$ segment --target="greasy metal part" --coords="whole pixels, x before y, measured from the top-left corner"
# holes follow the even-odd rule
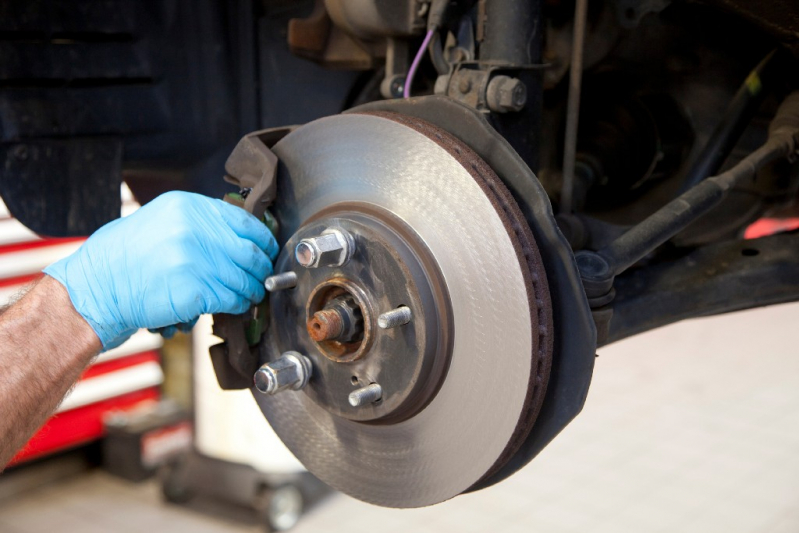
[[[534,174],[521,158],[478,111],[445,98],[434,96],[404,101],[377,102],[354,109],[353,113],[368,111],[393,111],[428,121],[455,135],[473,150],[496,171],[514,197],[537,241],[548,279],[555,281],[549,285],[552,299],[554,353],[552,367],[544,401],[534,426],[516,454],[496,473],[479,482],[473,489],[483,488],[505,479],[525,465],[551,441],[580,411],[585,401],[595,361],[596,328],[569,245],[557,227],[548,197]]]
[[[409,56],[408,44],[406,40],[390,38],[387,42],[386,54],[385,75],[380,87],[380,92],[383,97],[387,99],[401,98],[405,82],[405,78],[408,72],[409,66],[408,56]]]
[[[696,157],[686,173],[681,191],[685,191],[704,179],[717,173],[750,122],[763,101],[769,93],[774,81],[773,76],[777,66],[784,66],[777,49],[770,52],[748,75],[729,104],[724,114],[700,152]]]
[[[337,228],[327,228],[321,235],[307,238],[299,242],[295,248],[295,256],[299,264],[306,268],[331,267],[337,267],[346,263],[354,252],[354,243],[351,236],[346,232]]]
[[[632,266],[687,226],[709,212],[720,203],[735,186],[755,177],[758,171],[767,165],[786,158],[794,158],[799,148],[799,91],[794,91],[783,101],[769,127],[769,138],[764,144],[733,167],[718,175],[705,179],[662,207],[613,241],[596,252],[584,251],[579,254],[578,262],[587,291],[597,290],[601,287],[611,288],[614,278]],[[601,297],[600,293],[592,297]]]
[[[504,75],[500,75],[492,78],[487,87],[486,92],[486,102],[490,110],[498,113],[517,112],[523,109],[526,103],[527,97],[527,91],[524,83],[517,79]]]
[[[691,317],[711,315],[799,300],[799,271],[796,267],[799,256],[799,233],[790,233],[749,240],[724,242],[706,246],[676,260],[642,269],[632,270],[618,277],[615,282],[616,296],[613,305],[613,314],[607,344],[638,333]]]
[[[374,403],[378,401],[382,398],[382,388],[377,382],[349,393],[348,400],[351,406],[356,407]]]
[[[266,279],[264,284],[267,291],[272,292],[289,289],[295,287],[297,282],[297,275],[293,272],[291,271],[271,276]]]
[[[255,387],[261,394],[270,395],[286,390],[300,390],[306,386],[312,373],[312,364],[309,358],[295,351],[288,351],[275,360],[264,364],[256,371],[253,380]]]
[[[462,64],[457,65],[451,74],[439,78],[436,85],[436,93],[448,96],[459,102],[479,110],[487,109],[486,94],[491,72],[483,70],[472,64]]]
[[[477,37],[479,44],[478,61],[488,65],[502,65],[507,69],[506,73],[521,80],[527,90],[527,101],[523,110],[515,113],[494,113],[489,116],[490,123],[513,147],[531,169],[537,170],[539,162],[543,92],[542,71],[528,67],[541,64],[545,26],[542,11],[543,1],[493,0],[480,0],[478,4]],[[457,134],[457,128],[450,131]]]
[[[571,62],[570,66],[569,89],[566,120],[566,130],[564,144],[563,169],[559,211],[565,214],[571,214],[574,189],[574,173],[575,169],[580,102],[580,96],[582,81],[584,43],[588,5],[588,0],[576,0],[574,22]]]
[[[382,329],[390,329],[407,324],[412,320],[412,311],[406,306],[400,306],[400,307],[382,314],[378,318],[378,326]]]
[[[466,147],[449,140],[446,134],[414,120],[403,125],[388,117],[348,115],[323,119],[299,129],[275,149],[288,171],[279,174],[279,188],[291,201],[276,203],[275,213],[284,231],[292,231],[328,206],[341,223],[355,218],[343,207],[356,204],[390,211],[407,224],[429,250],[446,281],[457,340],[444,380],[430,402],[413,416],[394,423],[359,424],[332,414],[312,393],[318,390],[316,377],[303,395],[260,396],[257,401],[279,435],[309,469],[334,486],[366,501],[400,507],[427,505],[453,496],[475,484],[516,446],[517,435],[526,435],[535,416],[528,410],[543,393],[547,377],[539,373],[548,366],[547,339],[551,339],[551,325],[546,325],[546,308],[539,308],[537,295],[546,287],[542,268],[534,273],[530,269],[538,252],[520,245],[535,246],[525,224],[512,223],[514,213],[500,182],[489,180],[488,170]],[[411,305],[415,320],[406,327],[383,331],[380,336],[398,341],[417,330],[429,310],[418,312]],[[466,246],[451,246],[452,236],[474,232],[483,236]],[[474,395],[469,386],[477,373],[492,395]],[[384,393],[382,401],[366,410],[375,409],[390,400],[383,378],[359,381],[360,386],[379,381]],[[298,292],[305,276],[320,274],[318,270],[303,270],[297,289],[275,294],[279,298]],[[505,264],[502,278],[488,275],[497,260]],[[348,228],[356,238],[359,250],[343,270],[351,268],[362,248],[357,230]],[[318,454],[319,447],[341,449],[342,453]],[[477,165],[474,176],[457,158]],[[352,157],[353,153],[377,154],[375,158]],[[500,346],[504,363],[498,365],[495,355]],[[284,304],[273,301],[273,317]],[[373,351],[362,360],[364,365],[379,352]],[[492,278],[491,291],[480,285]],[[493,204],[491,187],[498,188]],[[511,360],[515,372],[505,370]],[[406,164],[411,153],[415,165]],[[287,256],[278,259],[278,270]],[[430,176],[448,176],[444,181]],[[369,264],[380,268],[380,260]],[[403,302],[379,308],[392,308]]]
[[[493,60],[518,65],[532,64],[539,61],[533,41],[540,37],[542,29],[540,25],[540,6],[538,2],[519,2],[515,0],[480,0],[484,7],[484,17],[478,17],[478,25],[482,28],[482,32],[478,31],[478,41],[481,41],[480,48],[480,59],[485,60]]]
[[[610,244],[597,252],[609,264],[611,275],[618,275],[691,223],[720,203],[732,187],[746,179],[752,178],[760,168],[768,164],[792,155],[799,145],[799,138],[794,137],[799,131],[799,112],[794,118],[793,131],[770,137],[766,143],[735,166],[721,174],[704,180],[642,221]],[[799,110],[799,93],[794,93],[792,105]]]

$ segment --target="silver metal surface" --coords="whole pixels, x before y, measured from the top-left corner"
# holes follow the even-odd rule
[[[486,102],[490,110],[500,113],[517,112],[523,109],[526,104],[527,98],[527,92],[526,87],[522,81],[518,79],[503,75],[499,75],[492,78],[489,83],[486,90]]]
[[[356,407],[373,403],[381,399],[383,393],[382,388],[378,383],[373,383],[362,388],[356,390],[349,394],[348,401],[351,406]]]
[[[272,530],[279,531],[286,531],[295,526],[301,517],[304,505],[302,494],[298,488],[292,485],[285,485],[274,490],[269,501],[268,514],[269,524]]]
[[[277,271],[297,270],[298,284],[293,290],[273,293],[270,299],[270,353],[296,350],[309,356],[314,363],[315,378],[303,392],[334,415],[363,422],[380,420],[384,423],[395,422],[412,416],[425,407],[436,393],[449,365],[453,337],[450,302],[443,277],[429,251],[408,226],[385,210],[377,210],[373,204],[336,204],[322,217],[308,222],[286,242],[275,263]],[[341,227],[357,239],[355,253],[345,265],[335,268],[311,269],[298,268],[292,253],[297,242],[320,234],[327,227]],[[382,402],[355,410],[347,401],[352,388],[378,381],[383,389]],[[376,322],[380,311],[394,309],[400,306],[408,307],[416,319],[401,329],[380,330]],[[333,308],[341,312],[335,316],[318,316],[320,311]],[[328,339],[328,332],[338,333],[337,318],[344,327],[336,338]]]
[[[297,281],[297,277],[296,273],[290,271],[271,276],[266,279],[264,284],[267,291],[272,292],[292,288],[296,286]]]
[[[378,326],[383,329],[390,329],[407,324],[412,320],[412,311],[406,306],[402,306],[382,314],[378,318]]]
[[[343,230],[336,228],[331,228],[324,231],[320,236],[303,239],[295,248],[295,256],[298,263],[306,268],[329,267],[341,266],[349,260],[354,250],[354,243],[352,237]]]
[[[366,424],[336,416],[316,403],[306,394],[255,395],[256,401],[283,442],[312,473],[335,488],[362,500],[389,507],[419,507],[441,502],[462,493],[481,479],[500,457],[522,416],[531,375],[532,324],[537,325],[537,318],[531,315],[521,268],[513,243],[493,205],[467,170],[435,142],[418,132],[384,117],[363,115],[340,115],[311,122],[288,135],[272,148],[282,162],[274,213],[281,224],[279,240],[284,243],[301,225],[331,205],[360,201],[392,212],[417,232],[435,258],[448,287],[451,301],[454,341],[450,366],[438,393],[421,412],[396,424]],[[465,246],[456,246],[455,238],[464,234],[480,236]],[[504,265],[499,276],[495,265]]]
[[[254,386],[261,394],[272,395],[285,390],[299,390],[306,386],[312,372],[312,363],[308,358],[297,352],[286,352],[279,358],[263,365],[257,370],[254,376]]]

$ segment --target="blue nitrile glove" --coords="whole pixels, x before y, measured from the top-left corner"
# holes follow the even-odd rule
[[[185,192],[169,192],[157,198],[126,218],[116,220],[99,229],[73,254],[47,267],[44,271],[65,286],[76,309],[91,326],[106,349],[120,344],[139,328],[156,329],[191,323],[204,313],[242,313],[265,297],[264,279],[272,273],[272,262],[278,251],[278,245],[266,226],[244,210],[219,200]]]

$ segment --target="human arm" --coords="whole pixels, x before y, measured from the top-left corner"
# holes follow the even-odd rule
[[[75,310],[64,287],[52,278],[46,276],[20,300],[0,316],[0,406],[3,414],[0,418],[0,468],[8,463],[14,454],[55,409],[75,382],[83,369],[102,348],[100,341],[89,325]]]
[[[57,405],[95,353],[120,344],[139,328],[158,329],[192,321],[204,313],[241,313],[264,298],[263,280],[272,272],[271,260],[279,250],[274,238],[262,223],[241,209],[217,200],[194,194],[173,192],[160,196],[128,217],[114,221],[97,231],[75,253],[44,270],[48,277],[3,315],[3,339],[14,337],[14,343],[4,341],[0,349],[0,360],[5,368],[0,383],[0,399],[19,398],[29,394],[33,400],[13,407],[19,411],[12,416],[6,415],[12,404],[0,403],[0,469],[15,450]],[[37,314],[54,292],[53,285],[59,286],[72,310],[92,332],[98,345],[88,354],[77,348],[73,354],[58,343],[72,345],[71,330],[57,319],[39,324]],[[60,385],[55,387],[34,370],[46,365]],[[31,324],[38,325],[39,332],[31,332]],[[28,347],[16,356],[20,344]],[[66,314],[60,307],[56,314]]]

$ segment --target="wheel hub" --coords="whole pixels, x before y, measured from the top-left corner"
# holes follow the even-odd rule
[[[276,353],[294,347],[314,359],[314,378],[305,390],[312,399],[331,413],[351,420],[382,423],[395,422],[418,412],[433,396],[448,365],[451,314],[442,278],[424,245],[403,222],[384,210],[366,204],[344,204],[323,212],[305,224],[289,239],[276,263],[276,272],[293,271],[297,276],[297,285],[290,290],[276,292],[271,296],[272,322],[271,328]],[[331,229],[338,228],[354,240],[352,256],[345,264],[335,268],[304,268],[293,253],[302,241]],[[383,329],[378,326],[378,317],[399,307],[407,307],[415,319],[397,328]],[[352,406],[348,399],[351,392],[377,382],[382,388],[381,399],[368,405]]]

